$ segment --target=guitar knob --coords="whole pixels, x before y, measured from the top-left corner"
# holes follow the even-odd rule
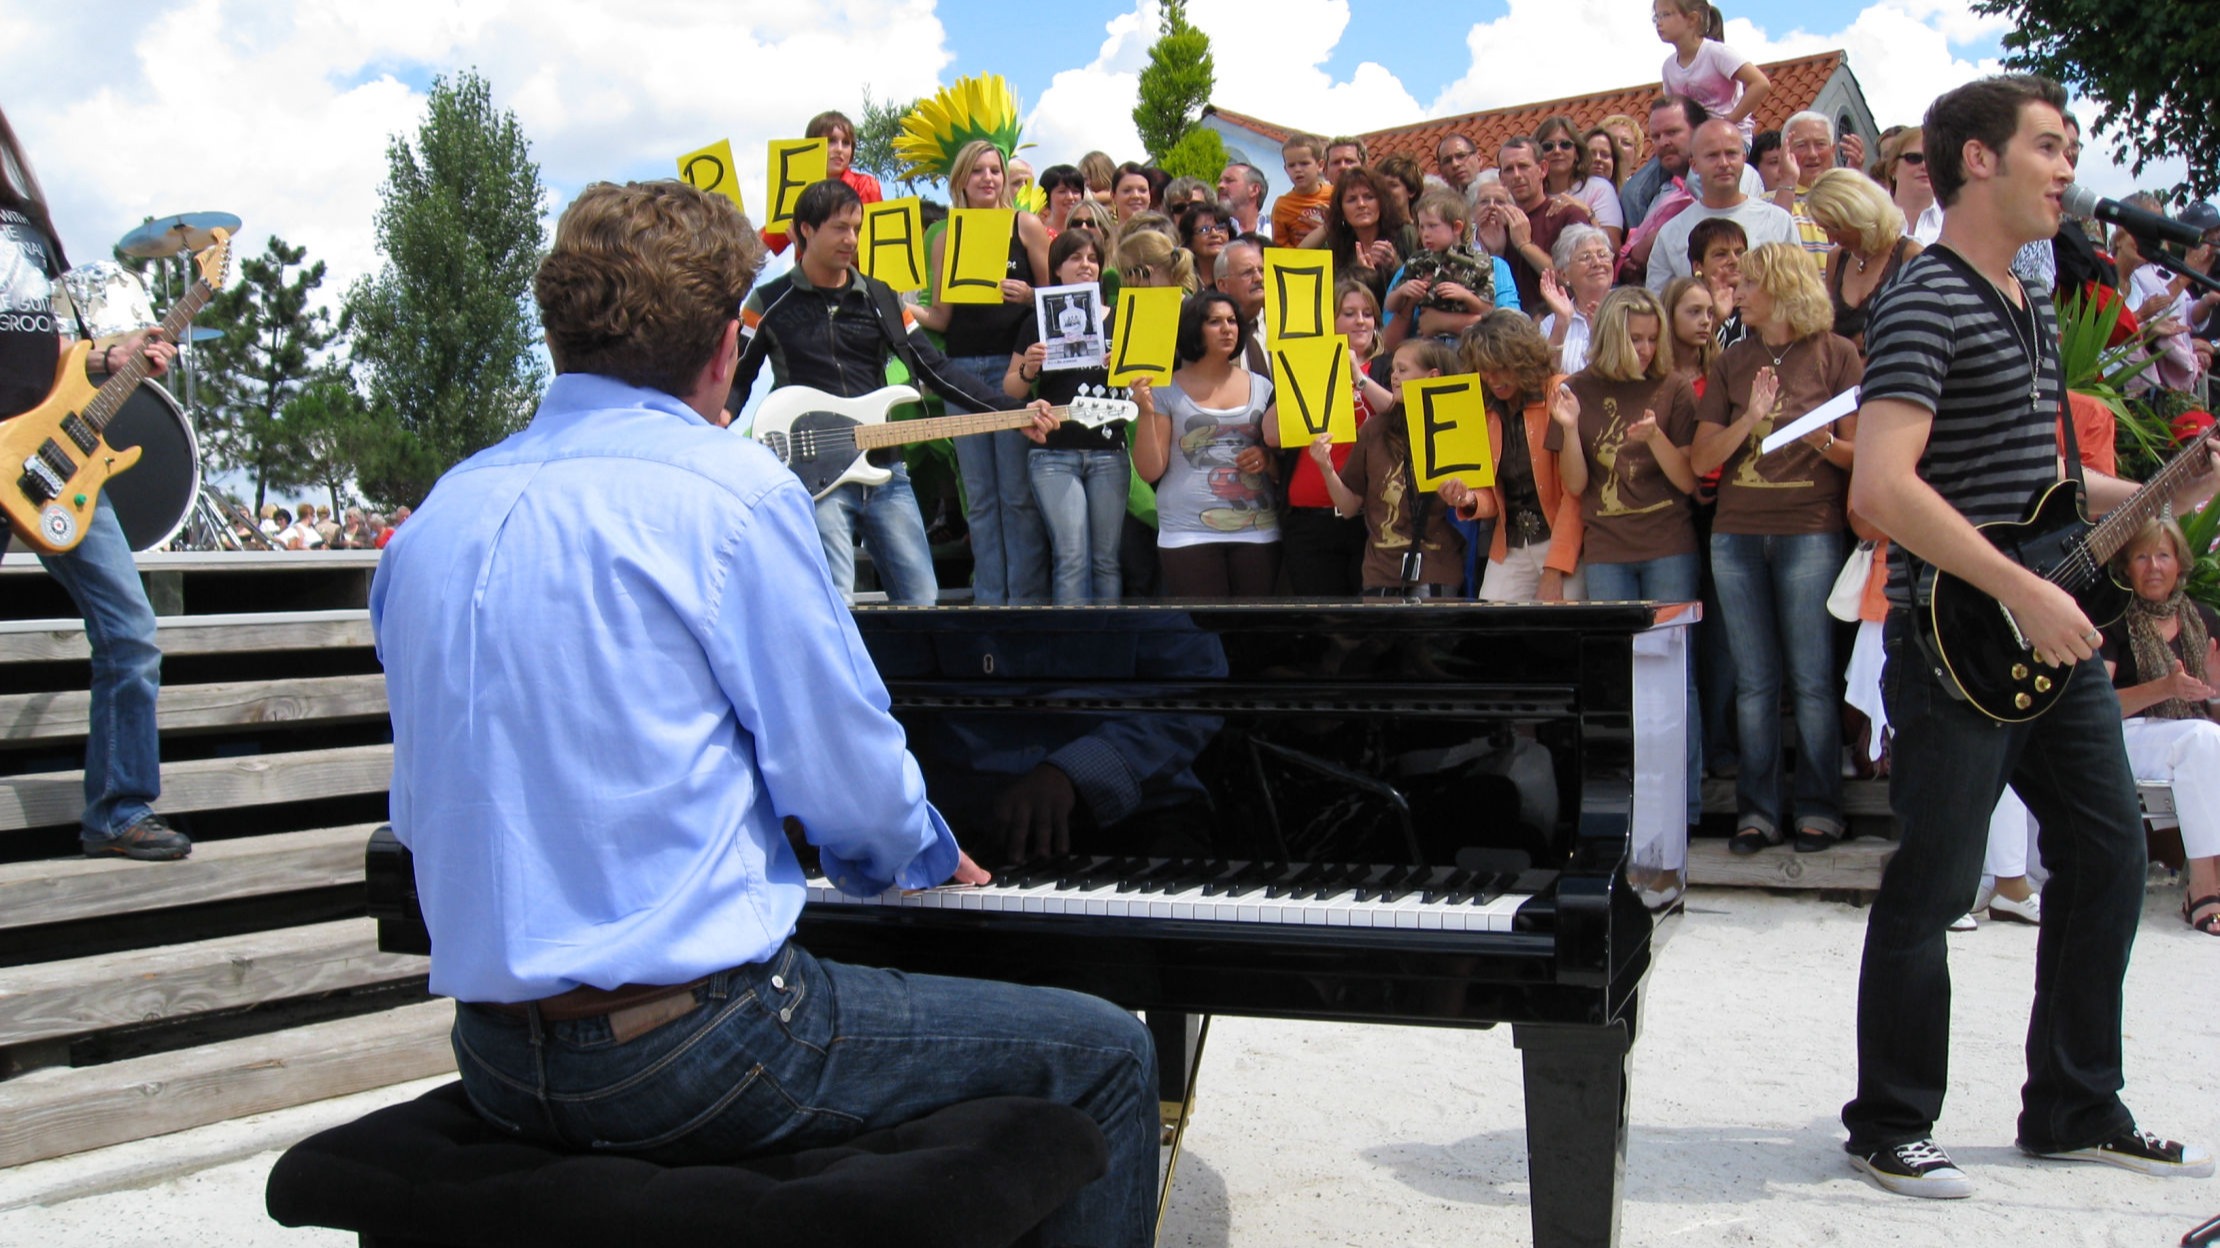
[[[2011,674],[2012,678],[2017,681],[2024,681],[2029,677],[2030,671],[2025,663],[2012,665]]]
[[[2030,708],[2032,704],[2032,697],[2028,694],[2024,692],[2014,695],[2014,704],[2017,709],[2025,710]]]
[[[2039,693],[2048,693],[2052,687],[2052,680],[2046,676],[2037,676],[2034,681],[2034,688]]]

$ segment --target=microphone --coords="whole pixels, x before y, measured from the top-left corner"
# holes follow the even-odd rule
[[[2187,248],[2200,246],[2203,233],[2195,227],[2156,213],[2100,197],[2094,192],[2076,183],[2068,185],[2063,195],[2063,207],[2071,215],[2091,217],[2122,227],[2137,237],[2173,242]]]

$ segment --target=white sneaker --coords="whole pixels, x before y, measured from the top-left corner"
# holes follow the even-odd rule
[[[2040,925],[2040,894],[2032,893],[2024,900],[2014,900],[1999,893],[1991,897],[1988,907],[1989,916],[1993,920],[2008,919],[2030,925]]]
[[[1975,913],[1970,911],[1954,919],[1948,926],[1948,930],[1954,932],[1965,932],[1977,930],[1979,924]]]
[[[1925,1198],[1952,1199],[1970,1197],[1974,1191],[1970,1180],[1931,1139],[1927,1138],[1881,1150],[1864,1156],[1852,1155],[1851,1166],[1871,1178],[1886,1191]]]

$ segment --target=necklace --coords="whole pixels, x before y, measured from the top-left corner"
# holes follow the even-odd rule
[[[1778,353],[1774,352],[1771,344],[1764,342],[1761,335],[1758,340],[1762,349],[1766,352],[1771,359],[1776,372],[1783,366],[1786,358],[1790,355],[1801,340],[1793,339],[1785,345],[1784,349]]]
[[[2040,370],[2038,353],[2040,337],[2039,321],[2025,288],[2016,275],[2010,275],[2014,290],[2020,293],[2021,310],[2025,312],[2028,323],[2027,331],[2023,338],[2018,315],[2009,313],[2012,305],[2009,293],[1991,279],[1990,283],[2005,303],[2008,312],[2007,319],[2015,344],[2022,347],[2029,372],[2029,400],[2031,407],[2040,407]]]

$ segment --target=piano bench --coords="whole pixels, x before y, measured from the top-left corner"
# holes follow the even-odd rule
[[[267,1180],[266,1209],[280,1224],[357,1231],[361,1248],[611,1248],[729,1244],[750,1248],[897,1244],[959,1248],[1032,1244],[1038,1223],[1107,1169],[1107,1147],[1093,1121],[1080,1111],[1048,1101],[1011,1097],[958,1103],[912,1122],[867,1133],[844,1144],[726,1164],[666,1166],[627,1156],[564,1154],[506,1136],[478,1118],[458,1081],[303,1140],[280,1157]]]

